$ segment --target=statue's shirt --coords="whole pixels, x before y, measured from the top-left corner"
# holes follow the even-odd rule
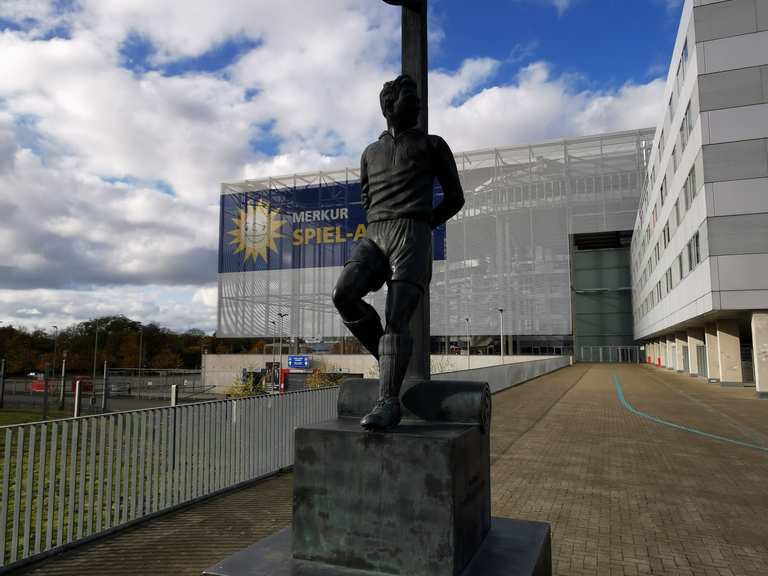
[[[383,132],[378,141],[369,145],[363,153],[361,161],[361,199],[369,222],[409,218],[426,222],[435,228],[457,213],[465,202],[453,154],[442,137],[427,134],[415,128],[404,131],[395,138],[390,132]],[[433,209],[433,185],[436,177],[444,192],[443,202]]]

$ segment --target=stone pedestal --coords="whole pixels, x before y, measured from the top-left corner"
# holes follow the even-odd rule
[[[375,576],[383,574],[408,576],[551,575],[551,540],[549,524],[490,518],[490,394],[487,383],[439,381],[407,383],[401,392],[404,420],[396,429],[384,433],[364,431],[358,421],[375,401],[378,385],[374,380],[346,380],[339,393],[338,419],[298,428],[295,437],[293,528],[261,541],[205,571],[208,576]]]
[[[548,524],[503,518],[492,518],[491,529],[478,552],[461,576],[552,576],[551,544],[551,532]],[[291,532],[289,527],[231,556],[206,570],[203,576],[385,576],[380,574],[293,559],[291,552]]]
[[[386,573],[432,576],[459,574],[475,554],[490,528],[489,442],[478,426],[459,424],[438,424],[415,421],[402,424],[392,432],[383,434],[365,432],[355,419],[340,419],[298,429],[296,433],[296,460],[294,475],[293,549],[295,558]]]

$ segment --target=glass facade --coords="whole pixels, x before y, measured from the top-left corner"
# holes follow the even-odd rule
[[[499,308],[503,309],[503,332],[519,341],[535,342],[545,349],[551,343],[565,344],[572,335],[571,235],[633,229],[654,131],[648,129],[464,153],[456,155],[467,202],[461,212],[446,224],[444,259],[434,261],[430,298],[431,334],[439,340],[466,342],[468,323],[474,346],[483,338],[498,337],[501,328]],[[270,337],[278,331],[278,313],[287,313],[281,334],[308,342],[324,343],[348,335],[331,304],[330,293],[341,268],[337,266],[253,270],[253,266],[219,273],[219,337]],[[341,172],[302,175],[222,185],[222,197],[263,191],[283,191],[311,186],[357,186],[357,172],[349,169]],[[371,303],[382,311],[386,300],[386,288],[370,297]],[[221,243],[222,258],[231,257],[229,244]]]

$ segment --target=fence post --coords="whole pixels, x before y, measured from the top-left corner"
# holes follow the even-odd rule
[[[0,408],[4,408],[5,381],[5,358],[0,361]]]
[[[66,384],[65,374],[66,372],[66,356],[62,361],[62,367],[60,384],[59,399],[59,409],[64,410],[65,406]]]
[[[75,387],[74,410],[74,417],[76,418],[80,416],[80,404],[81,386],[81,382],[79,378],[75,383]]]
[[[106,413],[107,409],[107,405],[109,393],[108,382],[108,365],[106,359],[104,362],[103,383],[103,387],[101,409],[102,414]]]
[[[176,384],[171,385],[171,406],[173,407],[177,406],[178,398],[178,389]]]

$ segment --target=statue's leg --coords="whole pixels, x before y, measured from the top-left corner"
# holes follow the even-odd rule
[[[422,288],[408,282],[394,281],[390,283],[387,304],[387,325],[386,330],[379,343],[379,370],[380,374],[379,399],[373,410],[361,420],[361,426],[370,429],[386,429],[397,425],[401,418],[399,395],[411,356],[413,347],[413,341],[410,334],[409,323],[422,294]]]
[[[345,266],[333,290],[332,299],[341,316],[344,323],[350,331],[372,355],[378,359],[379,340],[384,332],[377,311],[362,299],[368,292],[379,290],[391,273],[387,259],[373,243],[364,239],[355,250],[350,260]]]

